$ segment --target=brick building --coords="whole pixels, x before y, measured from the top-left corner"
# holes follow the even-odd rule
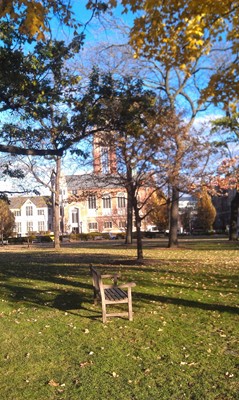
[[[114,151],[103,143],[100,136],[95,136],[93,143],[93,172],[89,174],[62,176],[61,183],[61,231],[65,233],[75,232],[78,233],[102,232],[103,233],[110,232],[114,233],[125,232],[127,215],[127,192],[122,182],[122,178],[117,173],[116,156]],[[146,185],[139,190],[138,198],[143,202],[151,188]],[[146,230],[147,221],[142,220],[142,230]]]

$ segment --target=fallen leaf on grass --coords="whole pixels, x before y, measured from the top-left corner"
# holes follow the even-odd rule
[[[84,361],[86,362],[81,362],[80,365],[81,368],[83,368],[87,366],[91,365],[94,363],[91,361]]]
[[[48,382],[48,386],[49,385],[53,387],[56,387],[60,385],[60,384],[52,379]]]

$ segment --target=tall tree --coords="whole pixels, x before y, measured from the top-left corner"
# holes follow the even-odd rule
[[[168,200],[162,190],[157,190],[159,191],[156,191],[148,202],[147,207],[150,213],[149,216],[150,223],[156,226],[159,231],[162,231],[168,229],[169,220],[168,219]]]
[[[201,193],[198,194],[198,199],[196,208],[197,214],[196,223],[199,228],[201,228],[206,231],[211,231],[213,228],[213,224],[215,220],[216,216],[216,210],[212,203],[211,197],[208,193],[206,188],[203,188],[201,192]]]
[[[235,110],[231,113],[227,110],[226,116],[215,119],[212,123],[212,133],[216,133],[217,136],[220,136],[220,140],[217,141],[217,145],[227,150],[227,158],[223,160],[218,169],[214,190],[216,186],[217,191],[226,193],[228,195],[228,191],[235,192],[231,202],[231,211],[229,235],[229,240],[237,240],[238,211],[239,209],[239,174],[238,157],[235,157],[232,149],[238,146],[239,140],[239,113]]]
[[[129,41],[135,52],[135,57],[144,61],[145,65],[153,64],[148,74],[148,81],[169,101],[172,112],[176,113],[183,108],[187,111],[186,120],[188,133],[198,113],[208,108],[211,103],[221,104],[225,107],[232,106],[238,97],[238,57],[237,24],[239,9],[237,1],[227,0],[219,5],[211,0],[201,3],[196,0],[170,1],[172,2],[146,0],[142,1],[128,0],[122,0],[123,12],[127,13],[129,11],[136,15],[130,33]],[[178,198],[177,187],[172,186],[171,190],[172,198],[171,216],[170,220],[176,226],[178,215]],[[177,241],[175,226],[170,232],[169,241],[175,245]],[[115,6],[119,2],[112,0],[110,5]]]
[[[26,85],[23,89],[25,100],[23,94],[13,92],[12,105],[19,107],[20,117],[16,113],[15,120],[9,123],[5,122],[2,126],[2,140],[18,149],[34,149],[33,155],[47,155],[55,158],[56,165],[54,182],[55,216],[55,247],[59,248],[59,182],[61,158],[64,151],[78,144],[80,140],[95,131],[90,115],[90,96],[84,87],[84,92],[79,84],[79,77],[67,66],[67,62],[73,57],[81,45],[81,38],[74,40],[67,45],[62,41],[51,40],[47,42],[38,42],[32,51],[22,57]]]
[[[166,182],[168,189],[168,196],[170,205],[169,210],[169,247],[175,247],[179,244],[177,234],[178,230],[179,208],[179,203],[180,193],[188,193],[193,191],[203,177],[208,173],[207,164],[211,150],[210,144],[205,140],[201,140],[200,133],[192,130],[189,134],[187,125],[182,118],[174,113],[169,109],[162,122],[162,126],[158,128],[160,134],[162,139],[159,147],[156,134],[150,142],[154,141],[155,151],[154,165],[157,165],[158,177],[158,182]]]
[[[155,147],[150,145],[150,138],[155,128],[155,109],[161,107],[162,114],[164,111],[164,106],[157,103],[154,93],[144,89],[141,81],[130,77],[126,77],[121,79],[115,78],[110,74],[103,74],[102,76],[95,70],[92,76],[92,82],[94,86],[95,95],[98,100],[95,106],[92,110],[95,116],[96,124],[101,125],[105,124],[109,134],[104,133],[102,143],[107,143],[109,147],[113,148],[116,154],[118,179],[120,184],[124,186],[127,192],[128,203],[126,243],[131,243],[132,239],[132,223],[133,211],[136,220],[137,238],[137,258],[142,260],[143,256],[142,244],[140,230],[141,222],[145,215],[143,211],[147,201],[152,194],[152,187],[154,186],[153,177],[156,172],[152,167],[152,162],[155,151]],[[146,196],[141,196],[143,191]]]
[[[0,241],[2,245],[5,236],[7,238],[13,231],[15,223],[15,218],[13,214],[10,210],[9,205],[6,200],[0,199]]]

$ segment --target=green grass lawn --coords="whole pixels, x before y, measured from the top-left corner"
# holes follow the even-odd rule
[[[0,357],[0,399],[13,400],[114,400],[184,400],[220,400],[239,399],[239,297],[238,292],[239,250],[238,243],[231,244],[225,240],[200,240],[183,240],[179,249],[166,249],[166,242],[154,240],[145,242],[145,264],[139,265],[135,262],[136,250],[134,246],[127,247],[121,242],[82,243],[66,245],[58,253],[49,247],[0,247],[0,272],[1,276],[0,313],[1,350]],[[121,318],[112,318],[104,325],[101,321],[101,308],[93,305],[93,295],[89,270],[90,263],[104,271],[110,272],[121,271],[123,281],[134,281],[137,285],[133,290],[134,322]]]

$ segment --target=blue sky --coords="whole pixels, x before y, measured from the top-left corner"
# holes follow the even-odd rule
[[[119,38],[117,33],[114,29],[110,29],[105,23],[105,26],[101,24],[96,20],[92,20],[85,30],[86,37],[84,47],[82,53],[83,57],[87,54],[89,47],[97,44],[97,42],[104,41],[115,43]],[[91,15],[90,11],[86,10],[85,6],[87,2],[86,0],[72,0],[73,6],[77,19],[83,24],[88,21]],[[54,19],[53,22],[53,34],[59,39],[69,40],[72,33],[71,29],[59,25],[59,22]],[[204,122],[204,121],[219,115],[222,113],[220,109],[211,107],[210,110],[205,112],[204,114],[200,113],[197,124]],[[121,11],[120,7],[116,10],[114,10],[114,15],[125,23],[131,26],[134,16],[131,14],[127,14],[121,15]],[[125,43],[127,39],[125,36]],[[183,107],[183,101],[182,104]]]

